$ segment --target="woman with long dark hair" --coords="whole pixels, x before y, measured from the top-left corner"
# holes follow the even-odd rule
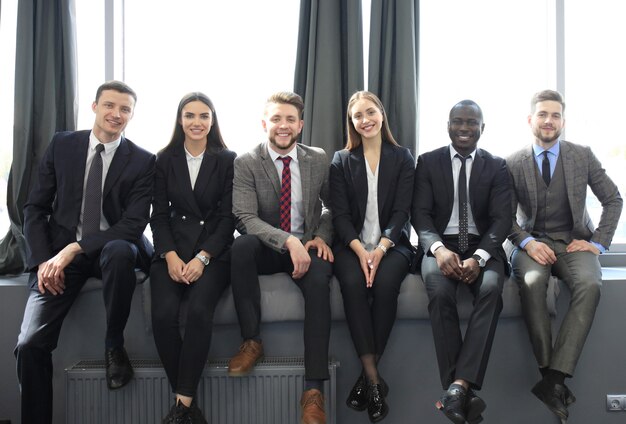
[[[234,153],[228,150],[223,142],[215,109],[210,99],[202,93],[195,92],[184,95],[178,107],[173,135],[170,142],[157,156],[155,186],[151,224],[155,248],[155,255],[150,274],[153,331],[157,349],[175,396],[175,402],[169,414],[163,419],[163,423],[207,423],[194,398],[209,352],[214,311],[222,293],[229,283],[229,249],[233,239],[234,221],[232,214],[232,190]],[[185,315],[179,320],[182,302],[186,303]]]

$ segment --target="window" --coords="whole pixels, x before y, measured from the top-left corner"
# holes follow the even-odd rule
[[[626,39],[626,28],[621,19],[626,15],[626,4],[609,0],[598,0],[593,7],[575,2],[565,2],[565,99],[566,139],[590,146],[614,182],[618,185],[622,197],[626,196],[626,180],[622,175],[626,161],[626,140],[621,131],[619,123],[623,117],[626,94],[626,82],[624,78],[626,66],[621,49],[621,41]],[[626,250],[626,212],[622,212],[621,219],[610,251]],[[601,206],[589,189],[588,202],[589,210],[593,220],[597,224],[600,218]],[[580,31],[581,25],[585,26],[585,31]]]
[[[157,151],[168,143],[171,136],[178,104],[183,95],[191,91],[201,91],[208,95],[214,103],[225,142],[230,149],[242,154],[264,139],[261,124],[264,101],[273,91],[293,89],[296,49],[298,33],[299,2],[291,0],[265,0],[261,2],[233,2],[190,0],[171,7],[154,7],[147,18],[145,4],[140,2],[125,2],[125,81],[137,91],[138,102],[134,117],[127,130],[128,137],[152,151]]]
[[[453,0],[444,2],[421,2],[420,6],[419,135],[419,152],[426,152],[450,143],[447,131],[447,122],[450,108],[459,101],[469,99],[476,101],[482,108],[486,126],[478,146],[503,157],[529,143],[532,137],[527,124],[530,98],[535,91],[555,86],[554,70],[556,65],[554,31],[554,14],[549,12],[553,0],[533,0],[512,3],[493,0],[474,2]]]
[[[14,90],[15,68],[17,2],[5,2],[0,5],[0,87],[0,114],[2,118],[0,122],[0,164],[0,240],[5,234],[9,227],[9,220],[6,208],[7,185],[9,173],[12,161],[13,134]]]

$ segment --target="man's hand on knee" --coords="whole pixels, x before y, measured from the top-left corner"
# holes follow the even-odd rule
[[[292,278],[297,279],[301,278],[305,275],[309,268],[311,261],[310,255],[300,240],[293,236],[290,236],[285,243],[285,246],[289,252],[293,264],[294,270],[292,274]]]
[[[557,260],[554,252],[549,246],[544,243],[540,242],[536,240],[530,240],[524,247],[524,249],[531,258],[541,265],[554,264]]]
[[[64,269],[72,262],[76,255],[82,252],[82,249],[78,243],[75,242],[68,245],[49,260],[44,262],[39,265],[37,274],[38,276],[38,289],[43,295],[47,289],[52,295],[62,294],[65,288],[64,281]]]

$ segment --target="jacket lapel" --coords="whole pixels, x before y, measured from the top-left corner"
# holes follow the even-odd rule
[[[474,203],[476,195],[475,191],[477,189],[475,181],[479,181],[484,168],[485,162],[482,156],[482,151],[477,148],[472,165],[472,169],[470,174],[469,187],[469,202],[471,210],[474,211]]]
[[[381,148],[381,154],[378,169],[378,205],[379,221],[382,214],[383,206],[385,205],[387,196],[389,194],[395,173],[393,167],[394,163],[393,158],[393,150],[392,146],[385,142],[383,142]]]
[[[440,163],[440,167],[444,190],[445,190],[445,195],[448,202],[449,208],[448,213],[451,214],[453,207],[455,199],[454,198],[454,184],[451,160],[449,147],[441,149]]]
[[[202,215],[199,206],[201,200],[204,196],[206,190],[213,175],[217,168],[217,155],[205,152],[203,158],[196,181],[194,189],[195,200],[194,205],[200,217]]]
[[[173,151],[171,164],[172,172],[174,176],[173,181],[177,188],[175,188],[181,192],[180,194],[187,204],[189,210],[193,210],[200,217],[200,211],[194,196],[194,191],[192,191],[188,165],[185,153],[184,146],[181,145]],[[196,181],[196,188],[200,180],[200,174]]]
[[[116,151],[109,167],[106,178],[103,191],[103,199],[105,199],[126,167],[130,158],[131,149],[128,141],[123,136],[120,143]]]
[[[310,208],[311,202],[312,181],[311,177],[312,169],[311,159],[307,154],[305,150],[301,148],[299,144],[297,146],[297,155],[299,164],[301,180],[301,187],[303,206],[304,209],[305,229],[310,227],[307,219],[310,219],[311,212],[309,213]]]
[[[531,219],[533,223],[536,217],[537,209],[537,195],[538,197],[535,172],[536,164],[532,146],[522,154],[521,160],[523,175],[528,192],[530,205],[532,213]]]
[[[576,163],[579,158],[575,157],[576,153],[572,150],[567,142],[561,141],[560,144],[560,152],[558,160],[562,161],[565,178],[566,189],[568,200],[573,217],[582,216],[581,203],[572,201],[575,199],[575,179],[578,168]]]
[[[353,186],[357,199],[357,204],[360,216],[360,221],[364,219],[367,203],[367,175],[366,164],[363,151],[363,147],[359,146],[358,148],[350,152],[348,164]]]
[[[265,172],[275,191],[277,199],[281,198],[280,197],[281,185],[276,168],[268,152],[268,148],[266,143],[263,143],[260,147],[259,155],[261,159],[261,165]]]

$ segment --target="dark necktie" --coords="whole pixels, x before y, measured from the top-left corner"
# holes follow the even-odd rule
[[[289,156],[279,158],[283,163],[280,202],[280,226],[283,231],[291,232],[291,176],[290,167],[291,157]]]
[[[459,220],[458,248],[460,253],[464,253],[468,247],[468,216],[467,193],[466,161],[467,158],[457,154],[456,155],[461,161],[461,166],[458,179]]]
[[[85,191],[82,228],[82,233],[83,237],[87,235],[95,233],[100,230],[100,226],[102,203],[102,175],[103,169],[101,152],[104,150],[104,145],[100,143],[96,147],[96,153],[92,161],[89,171],[86,184]]]
[[[547,150],[543,152],[542,171],[542,176],[546,186],[550,185],[551,178],[550,171],[550,164],[549,160],[548,155],[549,152]]]

